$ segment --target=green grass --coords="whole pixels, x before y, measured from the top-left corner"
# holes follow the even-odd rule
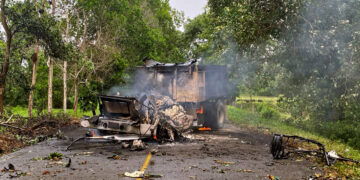
[[[240,100],[249,100],[251,99],[256,101],[261,100],[265,102],[275,102],[280,98],[276,97],[262,96],[254,96],[246,95],[242,95],[238,97],[235,99]]]
[[[27,107],[15,106],[17,107],[13,107],[9,108],[11,112],[9,113],[12,114],[24,117],[28,117],[28,111]],[[73,109],[67,109],[66,114],[70,115],[72,117],[79,118],[85,116],[92,116],[92,112],[90,111],[82,111],[78,109],[77,111],[77,115],[75,116]],[[56,114],[63,113],[63,109],[53,109],[53,114]],[[37,113],[36,110],[33,110],[33,115],[35,115],[36,117]],[[42,113],[43,114],[48,112],[45,109]],[[99,110],[97,108],[96,113],[99,114]]]
[[[296,135],[315,140],[325,145],[326,151],[335,150],[339,154],[345,157],[351,158],[356,160],[360,160],[360,151],[353,148],[339,141],[333,141],[318,135],[314,133],[308,132],[292,126],[286,124],[282,121],[283,115],[278,119],[271,118],[267,120],[257,113],[255,114],[248,110],[244,110],[233,106],[228,106],[228,116],[231,121],[235,124],[239,126],[260,129],[265,129],[271,133],[277,133],[291,135]],[[331,166],[329,169],[337,172],[341,176],[350,176],[354,178],[360,178],[360,165],[356,166],[356,165],[352,166],[341,162],[337,162],[336,165]]]

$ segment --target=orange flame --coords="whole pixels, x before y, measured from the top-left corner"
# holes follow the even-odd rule
[[[210,131],[212,129],[208,127],[201,127],[197,129],[200,131]]]
[[[156,140],[157,140],[157,138],[154,134],[153,139]]]
[[[201,105],[201,108],[196,110],[196,113],[201,114],[203,114],[203,105]]]

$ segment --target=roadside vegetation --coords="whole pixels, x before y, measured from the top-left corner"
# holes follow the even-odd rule
[[[308,124],[305,126],[299,126],[299,124],[295,124],[290,120],[292,117],[283,109],[279,105],[279,98],[277,97],[252,96],[253,99],[259,100],[263,100],[263,102],[246,102],[250,96],[241,96],[235,106],[228,106],[228,114],[229,120],[238,126],[259,130],[270,135],[274,133],[290,135],[296,135],[310,139],[312,139],[324,144],[327,151],[335,150],[339,154],[356,160],[360,160],[360,151],[350,143],[345,141],[341,136],[329,136],[329,134],[316,130],[317,124]],[[352,163],[336,162],[336,164],[329,167],[324,163],[324,160],[315,160],[323,167],[327,177],[335,177],[358,178],[360,177],[360,166]],[[346,131],[346,126],[335,126],[339,129],[336,131]],[[331,127],[327,131],[334,131]]]
[[[77,114],[76,112],[75,114],[73,109],[69,109],[64,113],[63,109],[61,109],[55,108],[57,109],[53,109],[52,115],[63,114],[66,114],[71,117],[76,118],[80,118],[84,116],[91,116],[93,115],[92,111],[84,111],[80,109],[77,110]],[[28,117],[28,109],[24,107],[18,106],[14,107],[12,107],[8,109],[4,109],[7,114],[12,114],[16,116],[27,117]],[[45,111],[39,112],[35,111],[37,110],[33,110],[34,117],[36,117],[39,115],[46,115],[46,113]],[[96,114],[98,114],[100,113],[98,108],[96,108]]]

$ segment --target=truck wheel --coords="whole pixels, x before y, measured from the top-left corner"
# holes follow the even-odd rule
[[[225,120],[226,122],[227,116],[227,111],[226,107],[223,102],[219,100],[215,103],[209,103],[206,109],[205,122],[206,122],[205,125],[213,129],[221,129],[224,125]]]

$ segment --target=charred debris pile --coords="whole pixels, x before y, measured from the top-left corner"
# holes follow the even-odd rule
[[[139,142],[139,140],[148,139],[153,139],[159,142],[170,142],[183,139],[182,133],[189,130],[192,127],[194,118],[186,113],[184,107],[177,103],[167,96],[163,96],[155,92],[144,93],[137,98],[131,97],[99,96],[101,102],[100,106],[102,110],[100,115],[89,118],[82,119],[80,123],[83,127],[88,127],[89,129],[86,139],[105,139],[117,141],[134,141]]]
[[[71,119],[68,115],[60,114],[55,116],[47,115],[42,115],[35,117],[30,117],[32,118],[11,115],[7,119],[0,123],[0,129],[1,127],[0,136],[0,154],[10,152],[14,149],[37,143],[48,139],[54,137],[63,138],[63,135],[60,129],[64,126],[72,124]]]

